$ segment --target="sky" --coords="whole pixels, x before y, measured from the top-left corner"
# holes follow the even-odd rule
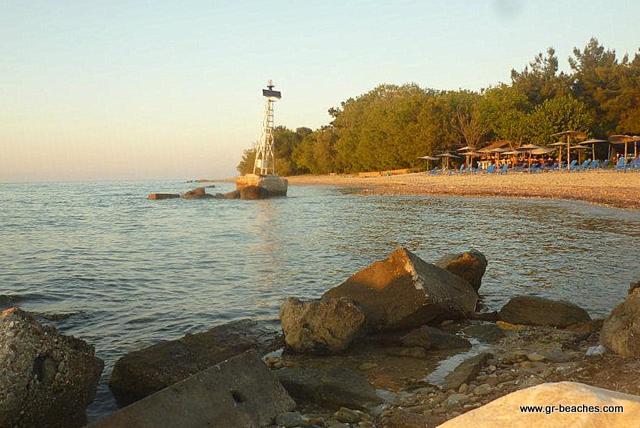
[[[315,128],[329,122],[328,109],[383,83],[414,83],[434,89],[477,89],[508,81],[511,68],[521,69],[538,53],[553,45],[565,71],[573,47],[583,47],[593,35],[620,55],[636,53],[640,47],[640,2],[633,0],[587,1],[528,0],[318,1],[98,1],[0,1],[0,182],[217,178],[233,176],[243,150],[259,139],[264,105],[261,90],[271,78],[283,95],[276,105],[275,119],[278,126]]]

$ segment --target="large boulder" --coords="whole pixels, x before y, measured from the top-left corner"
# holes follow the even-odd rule
[[[247,186],[239,189],[240,199],[249,200],[265,199],[270,197],[269,191],[266,188],[259,186]]]
[[[205,332],[187,335],[180,339],[162,342],[143,349],[131,352],[116,361],[109,384],[111,390],[120,406],[124,406],[141,399],[222,361],[250,349],[255,349],[262,353],[267,353],[281,347],[281,342],[274,331],[266,325],[248,319],[244,319],[217,326]]]
[[[545,326],[550,326],[564,328],[571,325],[591,320],[589,314],[583,309],[573,303],[562,301],[558,301],[536,296],[515,296],[499,311],[499,320],[513,324],[519,324]]]
[[[94,347],[79,339],[68,336],[60,335],[54,327],[41,325],[29,314],[17,308],[10,308],[0,313],[0,427],[77,427],[84,426],[86,422],[85,410],[95,397],[97,385],[103,368],[103,361],[95,357]]]
[[[299,405],[304,404],[316,405],[336,410],[342,407],[365,410],[381,403],[382,399],[377,395],[374,388],[363,375],[342,367],[335,367],[330,369],[310,368],[285,368],[275,371],[277,377],[287,391]]]
[[[622,356],[627,357],[640,357],[640,288],[636,288],[631,290],[625,301],[615,307],[609,316],[604,322],[600,334],[600,341],[605,347]]]
[[[407,329],[418,327],[435,320],[465,318],[474,311],[478,298],[476,293],[468,282],[453,274],[432,264],[427,263],[405,248],[397,248],[387,259],[376,262],[354,275],[338,286],[327,291],[322,297],[345,297],[351,299],[364,311],[369,327],[375,330],[384,331]]]
[[[94,428],[112,428],[129,427],[144,428],[167,427],[219,427],[238,428],[271,426],[277,415],[291,410],[295,407],[295,403],[283,387],[265,365],[255,351],[251,350],[211,367],[116,412],[92,426]]]
[[[473,427],[478,428],[501,427],[526,428],[534,427],[557,428],[571,427],[576,428],[586,428],[595,427],[604,428],[637,427],[640,420],[640,397],[573,382],[560,382],[556,383],[546,383],[514,392],[499,398],[481,407],[463,414],[440,425],[441,428],[462,428]],[[537,407],[539,411],[522,412],[522,406]],[[608,411],[604,410],[606,405]]]
[[[482,278],[487,268],[488,262],[485,256],[475,249],[457,254],[446,255],[436,262],[435,265],[444,269],[464,279],[478,292],[481,285]]]
[[[446,390],[452,389],[456,390],[464,383],[468,383],[476,378],[482,368],[493,355],[490,353],[484,352],[466,359],[458,365],[455,369],[445,376],[441,386]]]
[[[323,354],[330,354],[342,352],[347,348],[353,339],[360,335],[365,324],[365,317],[361,310],[350,300],[343,298],[329,298],[322,300],[304,302],[295,298],[287,298],[281,307],[280,318],[286,345],[289,350],[300,353]]]

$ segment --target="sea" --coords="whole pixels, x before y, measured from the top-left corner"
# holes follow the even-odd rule
[[[115,403],[107,385],[114,362],[125,353],[165,340],[201,331],[229,321],[248,317],[276,323],[280,303],[287,296],[315,298],[372,262],[385,257],[398,246],[404,246],[427,261],[435,261],[445,254],[476,248],[490,260],[480,293],[486,310],[496,310],[515,294],[530,294],[571,301],[587,309],[592,317],[605,317],[625,296],[629,283],[640,278],[640,212],[571,201],[479,197],[364,195],[355,189],[326,186],[290,186],[289,197],[256,201],[210,199],[147,201],[149,192],[183,192],[195,186],[184,181],[143,181],[137,182],[43,183],[0,184],[0,309],[15,305],[41,315],[43,322],[53,323],[62,333],[77,336],[94,345],[106,365],[95,402],[87,410],[91,421],[114,411]],[[215,183],[208,193],[232,191],[232,183]]]

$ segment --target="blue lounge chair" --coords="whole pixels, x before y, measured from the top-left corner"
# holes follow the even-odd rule
[[[622,171],[626,170],[626,160],[624,156],[619,158],[615,166],[615,169],[619,171],[622,170]]]
[[[570,164],[569,166],[569,170],[571,171],[575,171],[579,169],[578,165],[577,164],[577,160],[574,159]]]
[[[607,159],[603,161],[602,165],[600,165],[600,168],[605,169],[607,168],[610,162],[609,159]]]
[[[506,174],[508,171],[508,166],[509,165],[506,164],[502,165],[502,166],[498,172],[500,173],[498,174]]]
[[[465,169],[464,164],[461,164],[459,170],[457,171],[461,174],[465,173]]]
[[[487,168],[486,173],[494,173],[496,171],[495,164],[492,164]]]
[[[591,162],[591,159],[586,159],[578,169],[580,170],[584,170],[588,168]]]
[[[599,168],[599,161],[594,159],[591,163],[589,167],[591,169],[595,169]]]

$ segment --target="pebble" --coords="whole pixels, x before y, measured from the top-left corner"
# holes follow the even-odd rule
[[[526,356],[529,361],[536,362],[545,360],[546,358],[545,356],[541,354],[536,352],[534,352],[526,354]]]
[[[362,418],[360,414],[353,410],[343,407],[342,407],[336,412],[335,412],[334,416],[339,422],[350,423],[355,423],[359,422]]]
[[[370,362],[365,362],[358,366],[358,369],[362,371],[367,371],[372,369],[379,366],[378,365],[378,364]]]
[[[306,423],[302,416],[299,412],[287,412],[281,414],[277,416],[275,421],[277,426],[281,426],[287,428],[291,428],[298,427]]]
[[[487,384],[482,384],[475,388],[473,392],[474,392],[475,395],[485,395],[491,392],[493,388],[492,387],[491,385]]]
[[[466,395],[458,393],[456,393],[449,396],[445,404],[449,407],[453,407],[462,404],[467,401],[469,397]]]

